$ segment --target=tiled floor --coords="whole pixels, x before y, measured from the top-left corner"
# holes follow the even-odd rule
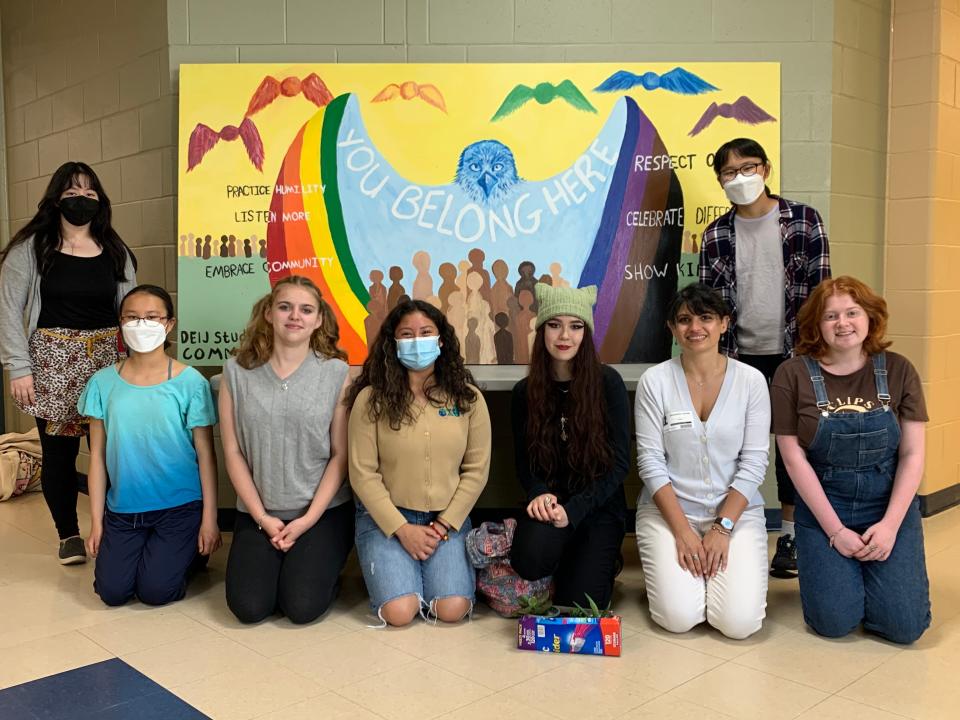
[[[863,720],[905,718],[940,720],[957,717],[956,689],[960,647],[960,507],[924,521],[935,623],[916,646],[904,649],[861,634],[832,642],[810,634],[802,624],[796,582],[771,580],[767,620],[760,634],[743,642],[730,641],[705,627],[677,637],[653,627],[641,594],[636,550],[627,539],[627,566],[619,581],[615,607],[625,620],[624,652],[621,659],[544,655],[515,651],[515,624],[481,608],[473,622],[453,627],[414,626],[403,630],[369,630],[366,598],[356,565],[352,565],[336,608],[317,624],[298,628],[279,618],[251,628],[239,625],[225,607],[222,582],[227,549],[220,550],[184,601],[158,610],[134,603],[122,608],[106,609],[91,590],[92,565],[63,568],[53,559],[56,537],[42,498],[37,494],[0,505],[0,689],[0,705],[0,718],[200,718],[188,705],[213,718],[313,719],[442,718],[469,720],[493,717],[532,720],[598,718],[659,719],[746,718]],[[24,711],[31,697],[64,698],[71,712],[58,715],[46,707]]]

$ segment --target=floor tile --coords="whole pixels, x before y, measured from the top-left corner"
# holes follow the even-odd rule
[[[727,663],[698,677],[670,692],[672,696],[747,720],[755,720],[762,717],[783,718],[792,718],[828,697],[826,693],[746,667]]]
[[[377,638],[379,631],[367,629],[336,636],[318,645],[277,656],[270,661],[275,665],[280,665],[300,674],[327,690],[337,690],[355,682],[398,668],[415,661],[415,657],[380,642]]]
[[[723,713],[668,695],[663,695],[634,709],[622,716],[622,720],[703,720],[708,717],[712,720],[732,720],[733,716]]]
[[[324,720],[382,720],[379,716],[359,706],[332,692],[327,692],[260,716],[256,720],[316,720],[320,717]]]
[[[623,662],[625,658],[592,657],[570,658],[565,659],[581,661],[567,663],[548,673],[526,681],[503,691],[503,695],[518,702],[532,705],[541,710],[564,720],[580,720],[586,717],[598,719],[618,717],[661,694],[656,689],[613,673],[609,668],[615,663]]]
[[[569,658],[559,655],[518,650],[515,631],[508,634],[495,633],[476,639],[468,639],[456,647],[428,657],[428,662],[497,691],[504,689],[547,672],[563,664]],[[503,620],[512,624],[516,621]]]
[[[957,716],[956,690],[957,686],[957,668],[960,664],[960,647],[947,645],[930,647],[923,649],[906,649],[839,692],[840,697],[917,720],[940,720]]]
[[[265,661],[264,657],[222,636],[212,634],[187,639],[124,655],[123,660],[157,682],[170,689],[229,671],[239,671],[259,666]]]
[[[467,620],[452,624],[415,619],[410,625],[400,628],[383,628],[376,631],[377,639],[381,642],[418,658],[426,658],[455,648],[466,647],[474,641],[494,632],[516,635],[516,620],[502,619],[497,621],[477,623]]]
[[[724,661],[717,657],[697,652],[643,633],[639,633],[624,641],[622,658],[612,659],[609,665],[604,665],[602,669],[653,688],[661,692],[666,692],[718,666]],[[580,662],[586,662],[592,658],[580,658]]]
[[[797,720],[903,720],[903,716],[897,715],[834,695],[798,716]]]
[[[857,632],[845,638],[831,639],[819,637],[808,631],[790,631],[780,635],[775,643],[763,644],[736,658],[733,662],[830,693],[835,693],[866,674],[901,651],[897,646]]]
[[[492,693],[488,688],[420,660],[347,686],[338,690],[338,694],[389,720],[401,720],[408,718],[430,719],[460,708]]]
[[[266,658],[259,665],[252,667],[235,668],[173,688],[175,694],[191,705],[214,718],[221,718],[233,720],[247,720],[285,707],[322,693],[322,688],[304,677],[282,667],[276,667]]]
[[[6,648],[2,651],[3,661],[0,665],[0,688],[8,687],[110,659],[111,653],[76,631],[30,641]]]
[[[46,720],[84,720],[103,717],[121,718],[144,717],[143,710],[151,712],[146,717],[162,717],[154,713],[156,708],[165,707],[173,711],[170,717],[198,718],[204,716],[198,713],[151,680],[120,660],[111,659],[16,686],[6,691],[32,716]]]
[[[138,605],[137,613],[83,628],[78,631],[115,655],[123,655],[190,638],[194,638],[211,634],[211,630],[200,623],[178,612],[175,604],[160,608]]]
[[[498,720],[558,720],[553,716],[534,706],[535,702],[531,699],[532,704],[525,704],[503,694],[498,694],[483,698],[475,702],[440,716],[438,720],[489,720],[494,717]]]

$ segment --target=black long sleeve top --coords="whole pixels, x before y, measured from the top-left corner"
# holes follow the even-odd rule
[[[576,528],[590,513],[601,508],[625,514],[626,505],[623,487],[624,480],[629,471],[630,455],[630,410],[627,390],[618,372],[609,366],[603,366],[603,387],[606,404],[606,429],[613,456],[613,463],[606,473],[585,487],[573,483],[566,455],[562,452],[557,466],[549,478],[531,466],[527,428],[528,405],[527,400],[527,378],[514,385],[511,410],[514,440],[516,473],[529,501],[544,493],[550,492],[557,495],[559,503],[564,507],[571,525]],[[558,393],[568,383],[556,383]]]

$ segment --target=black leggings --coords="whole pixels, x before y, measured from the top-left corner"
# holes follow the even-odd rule
[[[328,609],[335,599],[339,589],[339,575],[354,544],[354,502],[347,502],[326,511],[315,525],[300,536],[288,552],[278,551],[248,513],[238,512],[226,572],[226,600],[230,609],[242,623],[257,623],[280,610],[291,622],[300,624],[313,621]]]
[[[42,452],[41,479],[43,496],[54,520],[60,540],[80,535],[76,508],[78,496],[78,483],[76,463],[80,445],[80,437],[74,437],[50,435],[46,433],[47,420],[36,418]]]
[[[554,604],[572,607],[574,603],[587,607],[587,594],[603,609],[610,603],[625,530],[623,517],[620,511],[600,509],[587,516],[576,529],[570,526],[558,529],[552,525],[532,519],[524,513],[519,519],[511,548],[511,565],[523,579],[535,580],[552,575],[555,582]]]
[[[777,484],[777,493],[779,502],[783,505],[796,505],[796,492],[792,481],[785,467],[779,448],[775,442],[775,473]],[[769,388],[777,369],[786,360],[780,355],[741,355],[737,358],[742,362],[758,370],[763,374]]]

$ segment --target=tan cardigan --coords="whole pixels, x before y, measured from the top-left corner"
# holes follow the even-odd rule
[[[488,411],[483,397],[477,388],[477,401],[462,415],[453,415],[450,409],[427,406],[420,411],[414,424],[404,423],[398,431],[392,430],[385,416],[374,424],[369,417],[369,402],[372,388],[366,387],[358,396],[349,418],[349,477],[354,492],[383,532],[389,537],[407,522],[397,507],[420,511],[439,511],[441,519],[456,529],[460,529],[488,480],[491,449],[491,431]]]

